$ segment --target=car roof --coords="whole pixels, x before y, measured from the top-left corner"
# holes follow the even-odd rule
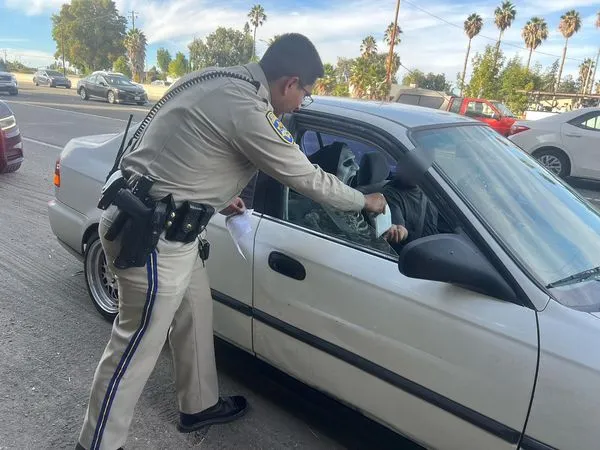
[[[388,120],[409,129],[418,127],[467,123],[482,123],[470,118],[442,110],[419,106],[390,102],[386,102],[327,96],[313,96],[313,103],[307,106],[307,110],[346,116],[349,109],[354,112],[353,116],[357,119],[368,122],[369,117],[374,116]]]

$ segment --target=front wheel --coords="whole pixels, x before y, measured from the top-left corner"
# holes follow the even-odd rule
[[[107,95],[107,99],[110,104],[114,104],[115,102],[115,95],[113,91],[109,91]]]
[[[108,265],[98,234],[95,231],[88,239],[84,255],[84,273],[88,292],[95,307],[104,318],[109,321],[113,321],[118,312],[118,287],[117,282]]]
[[[11,173],[15,172],[20,169],[22,163],[21,162],[10,165],[7,165],[4,169],[0,170],[0,173]]]
[[[11,97],[12,96],[14,96],[18,95],[18,89],[16,89],[10,92]]]
[[[82,100],[88,100],[89,98],[88,94],[85,88],[81,87],[83,88],[80,88],[79,94]]]

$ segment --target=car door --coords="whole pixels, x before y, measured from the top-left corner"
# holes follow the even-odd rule
[[[515,448],[526,419],[534,382],[537,352],[535,311],[449,284],[412,279],[399,273],[397,256],[383,249],[379,243],[373,246],[313,227],[320,205],[301,206],[306,199],[271,180],[271,184],[265,182],[264,214],[256,232],[254,255],[254,350],[257,355],[305,382],[326,392],[416,441],[433,448],[456,449],[474,448],[497,449]],[[352,128],[340,118],[334,134],[329,124],[328,132],[344,142],[363,142],[365,127]],[[385,147],[372,146],[373,151],[386,151]]]
[[[83,85],[89,95],[93,96],[97,96],[99,95],[97,91],[98,90],[97,85],[96,86],[98,76],[96,75],[92,75],[85,79],[84,80]]]
[[[249,258],[246,259],[240,255],[232,239],[226,226],[226,217],[217,213],[211,220],[207,228],[207,237],[212,246],[207,264],[207,269],[214,300],[214,330],[217,335],[231,343],[252,352],[252,318],[248,313],[252,308],[252,288],[253,284],[252,267],[253,260],[252,256],[253,248],[249,248]],[[254,190],[256,178],[254,178],[244,190],[241,196],[249,210],[253,208]],[[254,212],[250,218],[252,229],[256,231],[261,214]]]
[[[486,123],[498,131],[500,124],[498,119],[499,117],[492,107],[486,102],[482,100],[470,99],[465,106],[465,110],[464,115],[471,117],[482,122]]]
[[[576,176],[595,178],[600,180],[600,111],[597,110],[583,114],[567,122],[562,125],[562,139],[568,153],[572,161],[572,174]]]
[[[102,98],[106,98],[108,94],[109,89],[109,85],[106,79],[102,75],[98,75],[97,78],[96,85],[97,93],[96,95]]]

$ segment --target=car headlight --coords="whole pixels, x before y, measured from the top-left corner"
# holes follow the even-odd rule
[[[17,123],[14,115],[12,115],[5,118],[0,119],[0,129],[4,131],[11,129],[15,127]]]
[[[11,75],[12,82],[16,85],[18,84],[17,81],[16,77],[13,75]]]

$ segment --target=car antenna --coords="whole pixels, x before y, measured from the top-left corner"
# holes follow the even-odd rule
[[[117,169],[125,149],[125,144],[128,132],[131,122],[133,118],[133,114],[130,114],[128,121],[119,150],[116,157],[115,162],[105,181],[109,181],[108,180]]]

